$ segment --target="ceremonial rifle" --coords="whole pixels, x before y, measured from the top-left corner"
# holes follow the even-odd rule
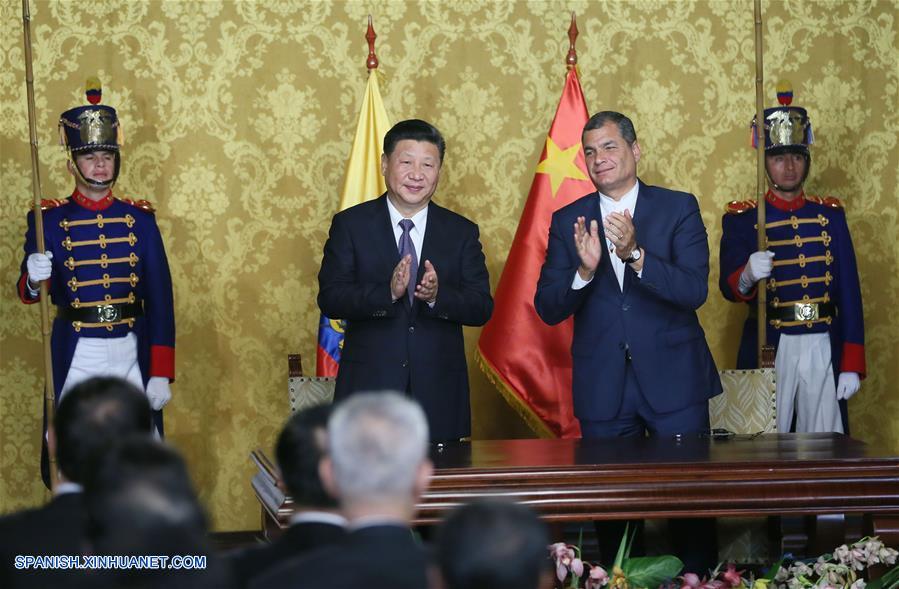
[[[39,168],[38,145],[35,108],[33,65],[31,33],[31,18],[29,0],[23,0],[23,16],[26,86],[31,150],[32,184],[35,229],[37,252],[45,252],[45,246],[41,204],[42,196]],[[45,380],[44,405],[47,427],[52,427],[54,412],[54,386],[52,366],[49,307],[47,281],[42,279],[39,288],[39,302],[43,348]],[[49,460],[51,491],[55,488],[57,483],[56,458],[50,451]]]
[[[756,135],[757,179],[757,251],[767,251],[765,198],[767,187],[765,163],[764,106],[763,69],[763,37],[761,0],[754,0],[755,49],[756,75],[756,123],[754,131]],[[766,337],[767,279],[763,279],[758,282],[757,293],[757,335],[758,346],[757,353],[759,368],[771,368],[774,364],[774,353],[773,346],[768,345]]]

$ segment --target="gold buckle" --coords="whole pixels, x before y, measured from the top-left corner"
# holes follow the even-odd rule
[[[101,305],[97,307],[97,309],[99,322],[104,323],[112,323],[121,320],[121,311],[119,306],[115,305]]]
[[[803,322],[819,320],[819,307],[817,303],[798,303],[794,305],[794,321],[803,321]]]

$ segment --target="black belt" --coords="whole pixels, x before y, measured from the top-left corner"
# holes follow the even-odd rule
[[[769,320],[793,321],[811,321],[817,319],[831,318],[836,317],[836,307],[834,303],[830,302],[822,303],[797,303],[787,306],[775,307],[771,305],[767,306],[766,315]],[[757,305],[750,305],[750,317],[757,317]]]
[[[59,307],[58,316],[68,321],[74,322],[91,323],[112,323],[137,317],[143,315],[143,306],[141,301],[131,303],[107,304],[97,306],[76,308],[70,307]]]

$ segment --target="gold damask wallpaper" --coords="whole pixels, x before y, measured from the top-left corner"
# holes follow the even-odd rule
[[[318,313],[316,276],[330,217],[334,213],[365,82],[365,15],[374,15],[384,103],[393,120],[420,116],[435,123],[447,136],[448,154],[437,200],[479,222],[493,284],[498,280],[562,87],[570,10],[578,12],[580,77],[590,111],[617,109],[633,116],[643,149],[642,179],[698,194],[716,266],[721,214],[726,201],[754,196],[754,156],[748,145],[748,123],[755,109],[752,0],[316,1],[32,0],[35,86],[44,195],[66,196],[72,187],[55,134],[59,112],[82,103],[84,78],[95,73],[104,83],[104,102],[118,108],[125,129],[124,168],[116,193],[153,201],[168,252],[175,285],[178,377],[166,415],[168,439],[184,453],[218,530],[250,529],[258,525],[248,454],[256,446],[270,448],[287,411],[286,354],[300,351],[307,371],[313,368]],[[783,76],[793,81],[797,103],[808,108],[816,130],[809,191],[843,197],[858,253],[865,305],[869,376],[850,408],[855,436],[899,450],[899,313],[899,149],[897,1],[764,1],[766,93],[773,104],[775,81]],[[0,139],[2,318],[0,329],[0,513],[43,501],[37,468],[42,375],[38,309],[20,305],[14,293],[31,190],[20,0],[0,0]],[[478,370],[472,356],[479,330],[467,330],[476,438],[527,436],[529,432]],[[701,317],[720,368],[733,366],[742,310],[718,295],[716,269]]]

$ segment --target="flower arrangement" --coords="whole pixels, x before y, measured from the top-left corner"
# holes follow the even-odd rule
[[[604,567],[584,561],[580,557],[580,547],[563,543],[556,543],[549,546],[550,555],[554,560],[556,568],[556,577],[564,588],[575,589],[579,587],[580,578],[584,577],[584,589],[598,589],[607,585],[612,589],[658,588],[673,578],[683,567],[682,561],[676,557],[669,555],[650,557],[630,557],[634,533],[629,534],[627,527],[613,565],[611,578]],[[564,585],[567,578],[568,584]]]
[[[773,566],[761,578],[747,577],[732,564],[720,565],[705,578],[690,571],[676,577],[684,565],[675,556],[629,557],[632,536],[625,532],[610,576],[602,566],[581,560],[579,547],[563,543],[555,543],[548,547],[556,568],[556,578],[564,589],[578,589],[583,578],[583,589],[599,589],[607,585],[612,589],[881,589],[899,589],[899,569],[897,565],[897,551],[884,545],[877,537],[866,537],[850,545],[842,545],[832,553],[808,560],[795,560],[789,555]],[[863,574],[872,564],[890,567],[880,578],[867,583]]]

